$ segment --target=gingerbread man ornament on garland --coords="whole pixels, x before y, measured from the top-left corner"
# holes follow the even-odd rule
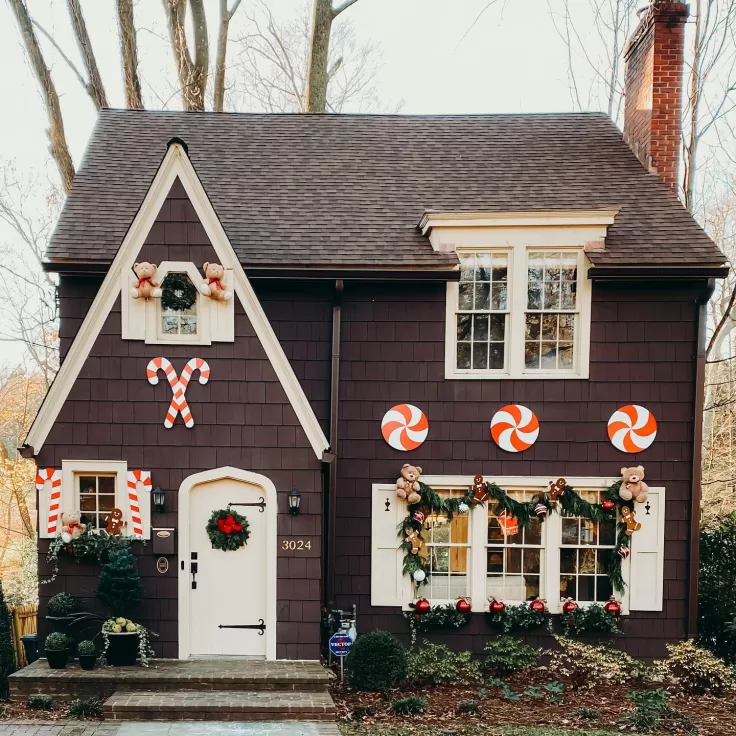
[[[632,536],[634,532],[641,529],[641,523],[637,522],[635,517],[635,513],[629,506],[622,506],[620,510],[621,516],[623,521],[626,525],[626,530],[625,534],[628,536]]]
[[[560,496],[564,495],[567,484],[566,480],[564,478],[560,478],[556,481],[550,481],[549,486],[550,486],[549,495],[551,508],[556,508],[557,504],[557,500]]]
[[[411,554],[418,555],[423,545],[423,541],[416,530],[411,530],[406,537],[404,541],[411,544]]]
[[[473,487],[474,495],[472,501],[473,505],[486,502],[488,495],[484,479],[482,475],[475,475],[473,483]]]

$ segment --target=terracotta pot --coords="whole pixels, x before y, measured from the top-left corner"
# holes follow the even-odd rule
[[[139,636],[137,632],[108,633],[109,643],[105,656],[107,663],[112,666],[130,666],[135,665],[138,656]]]
[[[60,669],[65,668],[68,660],[68,650],[58,650],[54,651],[50,650],[46,650],[45,654],[50,668],[53,669]]]
[[[82,670],[93,670],[96,663],[97,655],[79,655],[79,660]]]

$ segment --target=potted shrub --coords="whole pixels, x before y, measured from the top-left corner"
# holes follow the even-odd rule
[[[115,619],[110,619],[104,622],[102,629],[102,633],[105,644],[104,654],[108,665],[115,666],[131,666],[136,664],[136,660],[140,658],[142,665],[146,667],[151,653],[149,639],[150,632],[143,626],[123,617]]]
[[[79,643],[77,649],[79,661],[83,670],[90,670],[94,669],[97,657],[97,652],[94,642],[90,640],[84,640]]]
[[[50,621],[54,632],[67,633],[70,624],[74,617],[79,612],[80,604],[80,600],[75,596],[64,591],[53,596],[49,601],[47,605],[47,614],[46,618]]]
[[[45,644],[45,651],[47,660],[50,668],[55,669],[65,668],[68,660],[69,639],[64,633],[58,632],[53,632],[46,637]]]

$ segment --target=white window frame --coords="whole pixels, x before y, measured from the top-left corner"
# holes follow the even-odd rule
[[[547,244],[541,242],[537,245],[521,242],[501,247],[478,245],[456,246],[457,254],[496,253],[508,254],[506,344],[505,342],[504,369],[457,369],[457,321],[459,289],[459,281],[447,282],[446,304],[445,377],[449,379],[571,379],[586,379],[589,375],[592,284],[587,274],[590,263],[582,246]],[[527,269],[529,252],[576,252],[578,259],[576,302],[576,320],[574,346],[573,368],[569,370],[526,369],[525,364],[524,344],[527,306]]]
[[[90,475],[98,475],[115,476],[115,489],[116,507],[121,498],[127,497],[127,462],[123,461],[87,460],[62,460],[62,488],[65,489],[62,495],[62,510],[68,512],[80,510],[80,499],[79,488],[77,480],[79,476]],[[129,516],[127,507],[122,507],[124,518]],[[72,489],[72,492],[67,492],[66,489]]]

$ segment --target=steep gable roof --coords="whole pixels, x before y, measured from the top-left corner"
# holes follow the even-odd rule
[[[174,182],[178,179],[184,188],[215,251],[222,262],[233,266],[233,289],[252,325],[254,330],[317,457],[321,459],[329,444],[255,293],[226,236],[183,146],[179,143],[171,143],[136,214],[115,255],[110,268],[50,388],[24,443],[37,454],[48,436],[121,290],[120,273],[131,269]]]
[[[604,114],[440,116],[263,115],[103,110],[46,254],[54,270],[75,262],[107,267],[149,189],[167,142],[175,136],[186,141],[191,159],[236,254],[246,269],[295,268],[447,270],[457,264],[455,254],[435,253],[416,227],[424,211],[505,211],[620,209],[602,251],[589,254],[596,268],[632,265],[675,266],[724,264],[722,254],[656,174],[648,173],[622,140],[621,133]]]

